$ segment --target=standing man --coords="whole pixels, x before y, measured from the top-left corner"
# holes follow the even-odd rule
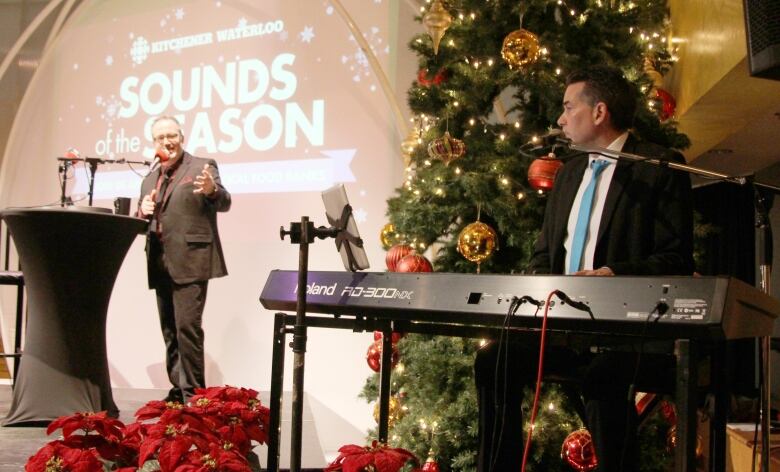
[[[560,169],[548,201],[543,223],[529,268],[532,273],[568,274],[582,276],[640,275],[690,275],[693,271],[693,223],[691,185],[687,174],[649,164],[612,160],[599,155],[574,156]],[[588,349],[577,349],[559,345],[546,348],[545,375],[552,375],[583,397],[586,424],[593,438],[600,471],[624,472],[637,470],[636,410],[627,397],[635,372],[639,373],[636,383],[640,392],[669,388],[668,373],[674,366],[673,357],[663,354],[643,354],[638,370],[636,352],[601,351],[594,354]],[[523,425],[521,407],[523,388],[536,378],[538,347],[511,339],[507,350],[500,353],[495,342],[478,351],[475,368],[479,405],[479,470],[484,471],[520,470],[523,452]],[[615,68],[593,67],[569,75],[558,124],[573,143],[589,147],[598,147],[684,163],[681,155],[656,145],[641,141],[627,131],[632,125],[638,101],[637,90]]]
[[[146,246],[149,288],[155,289],[162,332],[166,347],[166,367],[172,387],[164,401],[186,401],[193,395],[195,389],[205,387],[204,362],[204,334],[201,326],[209,279],[225,276],[227,272],[217,227],[217,212],[227,212],[231,205],[231,196],[221,183],[215,160],[196,157],[183,151],[184,138],[179,122],[172,116],[161,116],[152,123],[152,132],[157,156],[162,164],[151,171],[142,182],[139,215],[150,220]]]

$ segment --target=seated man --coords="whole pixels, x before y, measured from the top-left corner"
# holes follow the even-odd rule
[[[531,272],[585,276],[638,275],[687,275],[693,272],[693,222],[690,178],[687,174],[649,164],[613,160],[598,154],[573,156],[560,170],[548,200],[543,224],[529,268]],[[635,353],[615,352],[592,353],[587,349],[554,346],[546,348],[545,373],[571,380],[584,399],[586,423],[593,439],[601,471],[637,471],[636,412],[628,398],[630,385],[649,390],[665,389],[673,379],[667,372],[674,367],[674,358],[661,354],[642,354],[642,366],[637,369]],[[532,383],[536,377],[538,347],[511,340],[499,351],[495,341],[479,351],[475,364],[476,380],[480,412],[479,424],[480,446],[478,462],[480,471],[520,470],[524,444],[521,406],[523,387]],[[569,75],[558,124],[572,143],[683,162],[682,156],[657,145],[641,141],[629,132],[639,98],[635,88],[617,69],[594,67]]]

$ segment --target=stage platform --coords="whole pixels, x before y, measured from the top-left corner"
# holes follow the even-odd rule
[[[46,436],[45,427],[0,427],[0,472],[19,472],[24,470],[24,465],[29,457],[47,442],[57,438],[56,433],[51,436]],[[311,412],[312,408],[321,409],[322,405],[307,396],[305,402],[303,422],[303,451],[301,465],[308,471],[319,471],[328,464],[322,446],[324,439],[319,437]],[[120,420],[126,424],[133,422],[135,411],[148,401],[163,398],[167,392],[164,390],[115,388],[112,393],[120,411]],[[283,401],[282,422],[282,435],[280,465],[284,471],[289,464],[291,392],[285,392]],[[0,418],[5,417],[9,411],[11,400],[11,385],[0,385]],[[259,457],[262,468],[266,465],[267,448],[263,445],[255,448],[255,452]],[[261,392],[260,397],[262,403],[268,405],[269,392]]]

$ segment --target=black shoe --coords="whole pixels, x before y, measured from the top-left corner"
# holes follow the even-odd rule
[[[169,392],[163,400],[165,403],[174,402],[183,403],[183,398],[181,394],[172,392]]]

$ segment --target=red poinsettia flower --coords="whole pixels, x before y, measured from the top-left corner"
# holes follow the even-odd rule
[[[177,402],[151,401],[136,411],[135,417],[139,421],[146,421],[154,419],[158,419],[160,423],[178,425],[186,424],[192,429],[204,432],[212,430],[217,426],[213,420],[201,408],[192,408]]]
[[[61,428],[63,437],[67,439],[72,434],[78,430],[83,430],[86,434],[95,433],[108,440],[120,440],[122,436],[122,431],[124,424],[118,420],[107,416],[107,412],[105,411],[99,413],[81,412],[68,416],[63,416],[58,418],[50,423],[46,431],[47,435]]]
[[[142,467],[145,462],[156,456],[163,471],[173,470],[183,455],[189,451],[194,445],[199,449],[207,450],[210,442],[198,431],[192,430],[186,425],[167,425],[160,422],[151,426],[148,430],[148,436],[140,446],[138,466]]]
[[[94,449],[83,450],[79,449],[74,449],[66,445],[61,441],[52,441],[40,449],[35,455],[30,458],[25,466],[25,472],[103,472],[103,466],[98,458],[97,453]]]
[[[48,434],[61,428],[64,439],[47,444],[27,463],[28,470],[51,472],[83,472],[102,471],[103,466],[119,472],[136,471],[151,459],[156,459],[162,472],[183,471],[249,471],[245,455],[251,451],[253,441],[267,443],[270,410],[260,404],[256,390],[226,386],[198,390],[196,395],[186,404],[174,402],[150,401],[136,412],[137,421],[126,426],[117,420],[108,417],[106,412],[96,413],[80,413],[56,419],[49,427]],[[74,434],[80,430],[85,434]]]
[[[197,450],[188,453],[185,460],[172,471],[175,472],[212,472],[216,471],[223,472],[252,472],[248,462],[243,456],[232,450],[221,448],[216,445],[211,445],[207,454]]]
[[[229,386],[216,387],[212,387],[201,389],[196,389],[196,397],[201,396],[214,400],[229,401],[237,401],[246,404],[257,400],[258,392],[252,389],[240,388],[234,387],[227,385]]]
[[[101,436],[94,434],[82,435],[72,434],[61,442],[71,448],[85,450],[91,449],[95,450],[98,456],[103,459],[114,462],[121,454],[121,448],[120,441],[107,439]]]
[[[363,472],[367,471],[369,466],[377,472],[396,472],[407,463],[411,460],[416,466],[420,463],[414,454],[407,450],[400,448],[392,448],[373,440],[371,447],[363,447],[355,445],[350,445],[344,446],[339,449],[340,455],[323,471]]]

